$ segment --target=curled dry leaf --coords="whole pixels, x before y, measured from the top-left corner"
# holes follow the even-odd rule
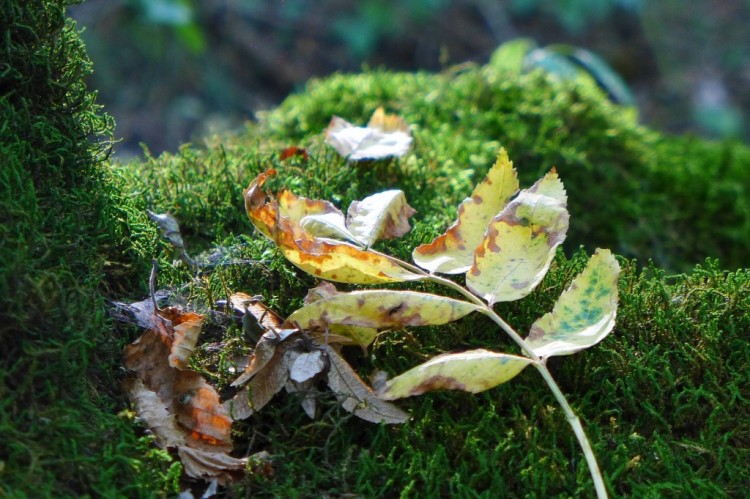
[[[412,139],[409,127],[403,119],[397,116],[386,114],[383,108],[379,107],[374,113],[366,127],[357,127],[338,116],[334,116],[325,132],[326,142],[334,147],[338,153],[351,160],[378,159],[393,156],[400,157],[407,153],[411,145]]]
[[[263,368],[258,370],[250,380],[246,387],[241,390],[231,399],[224,402],[224,407],[234,420],[246,419],[261,409],[285,386],[289,379],[289,361],[294,359],[296,352],[292,350],[292,355],[287,354],[294,346],[288,342],[282,342],[275,347],[273,355],[266,363]]]
[[[525,297],[539,284],[546,273],[554,257],[556,248],[564,241],[568,227],[569,214],[566,208],[567,198],[561,181],[554,169],[532,187],[523,191],[512,201],[490,223],[483,241],[474,254],[474,263],[466,276],[467,287],[486,300],[491,305],[498,302],[515,300]]]
[[[505,150],[501,149],[495,163],[483,181],[476,186],[470,197],[465,199],[459,207],[457,221],[443,233],[430,243],[419,246],[413,252],[413,259],[416,264],[432,272],[454,274],[465,273],[473,265],[474,251],[481,243],[490,220],[498,214],[518,190],[519,186],[516,172]]]
[[[512,379],[533,361],[529,358],[479,349],[460,353],[440,355],[386,382],[384,387],[378,394],[383,400],[393,400],[416,395],[435,390],[460,390],[476,393],[489,389]]]
[[[190,464],[183,462],[187,475],[196,478],[215,478],[223,483],[231,477],[230,463],[245,461],[229,457],[226,453],[231,450],[231,420],[221,404],[217,393],[198,373],[185,369],[192,347],[188,343],[194,346],[203,316],[173,308],[157,311],[153,328],[149,329],[137,340],[125,349],[125,366],[135,374],[124,382],[124,388],[135,405],[138,416],[154,434],[159,445],[166,448],[189,449],[188,454],[201,456],[214,462],[226,462],[230,468],[222,469],[212,466],[202,467],[200,459]]]
[[[330,368],[327,375],[328,385],[342,404],[343,408],[364,420],[376,423],[401,424],[408,420],[408,414],[397,407],[379,398],[338,353],[328,345],[322,345],[323,349],[330,361]]]
[[[405,194],[400,190],[389,190],[368,197],[360,201],[353,201],[348,210],[346,225],[348,230],[367,248],[380,239],[391,239],[401,237],[410,230],[409,220],[416,212],[406,201]]]
[[[568,355],[590,347],[602,341],[611,331],[615,324],[618,296],[617,284],[620,270],[619,265],[609,250],[597,249],[583,272],[576,277],[570,286],[558,299],[552,311],[544,315],[533,324],[526,342],[538,357],[546,357],[558,355]]]
[[[180,446],[177,450],[185,472],[189,476],[206,480],[216,479],[219,483],[224,484],[237,479],[243,475],[248,463],[248,458],[235,458],[225,453],[208,451],[184,446]]]

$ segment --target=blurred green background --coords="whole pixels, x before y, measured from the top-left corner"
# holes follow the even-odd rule
[[[750,40],[750,2],[739,0],[705,2],[622,0],[419,0],[404,2],[393,0],[272,0],[90,0],[70,10],[79,23],[96,71],[89,84],[100,92],[100,100],[117,121],[118,155],[141,155],[141,142],[153,153],[176,149],[180,144],[220,130],[235,129],[254,117],[256,111],[273,107],[313,76],[323,76],[338,71],[355,72],[364,67],[382,67],[398,70],[438,70],[469,61],[484,64],[498,45],[521,36],[530,38],[540,45],[568,44],[594,51],[622,76],[635,98],[642,122],[670,133],[691,132],[705,137],[749,139],[747,112],[750,108],[750,59],[746,55]]]

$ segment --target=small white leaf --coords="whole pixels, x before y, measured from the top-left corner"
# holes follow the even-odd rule
[[[322,352],[318,350],[314,350],[312,351],[299,354],[292,364],[290,370],[290,379],[296,382],[301,383],[312,378],[321,372],[325,368],[325,363]]]

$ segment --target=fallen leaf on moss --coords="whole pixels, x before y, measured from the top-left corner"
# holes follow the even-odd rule
[[[441,325],[458,319],[479,309],[477,305],[467,302],[433,294],[410,291],[382,290],[365,290],[337,294],[329,298],[316,301],[304,306],[293,313],[286,320],[285,325],[295,324],[306,330],[324,329],[333,325],[345,325],[375,328],[432,325]]]
[[[347,212],[346,228],[367,248],[379,240],[398,238],[410,231],[409,218],[417,212],[407,203],[404,192],[400,190],[389,190],[370,196],[362,200],[352,202]]]
[[[326,142],[335,148],[338,153],[350,160],[379,159],[391,156],[403,156],[409,150],[412,140],[411,133],[407,124],[403,119],[395,115],[386,114],[383,108],[379,107],[372,116],[366,127],[357,127],[338,116],[334,116],[325,132]]]
[[[380,399],[339,354],[327,344],[322,346],[330,361],[330,368],[327,375],[328,385],[342,404],[343,408],[364,420],[376,423],[401,424],[408,420],[409,415],[394,405]]]
[[[183,463],[186,474],[194,478],[214,478],[224,484],[233,477],[233,472],[244,468],[245,460],[232,458],[226,453],[232,450],[231,433],[231,419],[221,404],[217,393],[200,374],[187,369],[187,363],[197,340],[203,317],[192,312],[184,312],[174,306],[163,310],[156,310],[152,328],[148,329],[140,338],[125,348],[124,357],[125,366],[134,374],[123,382],[123,387],[136,408],[136,413],[146,427],[154,433],[157,442],[161,447],[177,449],[179,456],[188,456]],[[228,468],[222,468],[219,463],[226,463]]]
[[[366,251],[347,243],[319,238],[309,233],[295,220],[282,215],[282,211],[295,217],[299,217],[313,210],[318,213],[330,212],[326,206],[314,201],[299,203],[289,202],[283,211],[276,199],[267,197],[260,187],[271,171],[258,176],[245,191],[245,205],[250,220],[257,229],[272,240],[287,259],[302,270],[314,276],[332,281],[356,284],[372,284],[423,279],[420,275],[410,272],[384,256],[370,251]],[[300,199],[292,194],[283,196],[286,200]],[[293,213],[292,208],[298,211]]]

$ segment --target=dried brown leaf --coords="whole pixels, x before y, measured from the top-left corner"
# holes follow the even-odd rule
[[[342,357],[333,348],[323,344],[322,348],[329,358],[330,368],[327,376],[328,380],[328,385],[335,394],[346,410],[367,421],[376,423],[397,424],[403,423],[408,419],[409,415],[394,405],[378,398],[369,386],[365,383]]]
[[[212,452],[180,445],[177,450],[185,472],[190,477],[207,480],[216,479],[220,484],[224,485],[242,476],[247,466],[248,458],[235,458],[225,453],[219,452]]]

